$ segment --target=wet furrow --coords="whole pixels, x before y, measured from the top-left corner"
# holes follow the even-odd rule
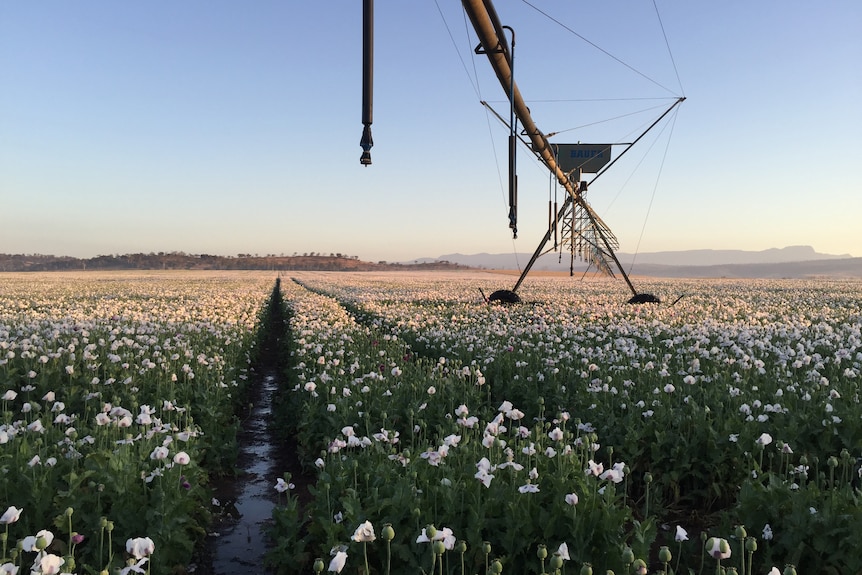
[[[283,374],[280,359],[280,347],[288,328],[280,292],[280,282],[277,280],[260,327],[259,342],[260,348],[253,363],[246,405],[239,416],[241,420],[237,438],[238,453],[234,471],[213,482],[213,522],[203,549],[193,570],[197,575],[223,575],[250,572],[266,572],[265,557],[272,544],[268,539],[268,531],[279,495],[275,488],[278,477],[296,468],[295,453],[278,438],[271,427],[274,398],[281,384]]]

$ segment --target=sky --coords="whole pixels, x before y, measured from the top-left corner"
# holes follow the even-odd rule
[[[339,253],[370,261],[406,261],[449,254],[533,252],[547,229],[548,201],[563,194],[525,146],[518,150],[519,204],[518,240],[508,230],[506,128],[480,101],[508,119],[508,104],[485,56],[472,53],[477,39],[456,0],[376,0],[372,166],[361,166],[362,1],[188,0],[42,2],[0,1],[0,253],[34,253],[83,257],[140,252],[239,254]],[[588,2],[580,0],[497,0],[499,19],[515,30],[515,79],[537,126],[555,142],[619,143],[631,141],[679,96],[687,98],[607,173],[591,185],[586,198],[618,238],[621,253],[703,249],[765,249],[808,244],[823,253],[862,256],[862,189],[858,177],[862,145],[862,4],[856,0],[691,2],[683,0]]]

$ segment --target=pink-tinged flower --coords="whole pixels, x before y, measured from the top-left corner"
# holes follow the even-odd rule
[[[562,440],[564,436],[563,431],[558,427],[556,427],[548,434],[550,438],[551,439],[555,441],[560,441]]]
[[[706,552],[715,559],[725,559],[731,557],[731,549],[727,540],[725,539],[713,537],[706,542]]]
[[[448,550],[452,550],[456,542],[456,539],[451,528],[445,527],[435,531],[434,535],[430,538],[428,536],[425,528],[423,528],[421,533],[416,540],[417,543],[437,541],[442,541],[444,544],[444,548]]]
[[[3,402],[4,401],[12,401],[16,398],[18,394],[13,390],[11,390],[11,389],[6,391],[2,397]]]
[[[120,571],[120,575],[128,575],[131,573],[138,573],[145,574],[146,572],[144,565],[150,560],[146,557],[144,557],[137,561],[136,563],[134,559],[129,559],[126,566]]]
[[[179,451],[181,452],[176,453],[173,459],[174,463],[181,465],[186,465],[190,463],[190,458],[188,454],[184,451]]]
[[[570,493],[565,496],[565,502],[570,505],[573,506],[577,505],[579,501],[579,498],[577,494],[573,492],[574,493]]]
[[[593,460],[589,460],[588,463],[589,468],[585,469],[585,473],[588,475],[592,474],[592,475],[597,477],[601,475],[604,471],[603,464],[594,462]]]
[[[356,542],[373,542],[376,538],[373,526],[367,519],[365,522],[358,526],[351,539]]]
[[[50,402],[54,402],[55,400],[55,392],[53,391],[48,391],[42,398],[43,401]]]
[[[126,541],[126,551],[137,559],[141,559],[149,556],[154,552],[155,548],[154,543],[150,537],[144,537],[140,538],[131,538]]]
[[[345,565],[347,557],[347,553],[343,551],[337,551],[331,561],[328,567],[328,571],[337,573],[341,572]]]
[[[478,470],[474,477],[478,479],[488,488],[494,476],[491,472],[492,470],[492,466],[487,458],[483,457],[476,465]]]
[[[526,483],[528,484],[523,485],[518,488],[518,491],[523,494],[526,493],[536,493],[540,491],[539,486],[531,483]]]
[[[21,548],[25,551],[41,551],[50,546],[54,539],[54,536],[52,532],[47,530],[41,530],[34,536],[26,536],[21,542]]]
[[[277,482],[274,487],[276,491],[280,493],[284,493],[284,492],[294,488],[296,486],[292,483],[288,483],[282,478],[277,478]]]
[[[150,460],[163,460],[167,458],[169,451],[167,447],[161,446],[157,446],[150,455]]]
[[[462,418],[467,416],[469,413],[469,411],[466,405],[462,404],[454,411],[455,415]]]
[[[39,455],[37,454],[38,455],[34,455],[28,463],[27,465],[32,468],[36,466],[37,465],[41,464],[41,459]]]
[[[42,554],[39,559],[40,573],[44,575],[55,575],[60,573],[61,566],[65,563],[65,559],[59,556],[52,554]]]
[[[622,462],[616,462],[612,468],[606,471],[600,475],[600,479],[608,479],[615,483],[619,483],[623,480],[624,476],[624,470],[625,464]]]
[[[0,575],[17,575],[19,567],[11,563],[5,563],[0,566]]]
[[[100,413],[96,415],[95,420],[97,425],[99,426],[103,426],[107,424],[111,421],[109,416],[105,413]]]
[[[23,510],[15,507],[11,505],[0,518],[0,524],[8,525],[14,523],[18,521]]]
[[[457,446],[463,436],[451,434],[444,438],[444,445],[449,446]]]
[[[676,526],[675,541],[680,542],[688,540],[688,535],[686,530],[680,526]]]
[[[763,446],[769,445],[772,442],[773,438],[768,433],[764,433],[756,440],[756,444]]]

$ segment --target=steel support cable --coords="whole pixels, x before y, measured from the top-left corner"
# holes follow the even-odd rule
[[[629,273],[631,273],[636,260],[649,217],[651,211],[658,186],[659,181],[661,177],[668,153],[678,113],[677,110],[669,124],[670,129],[668,135],[665,148],[662,159],[650,199],[642,227],[629,269]]]
[[[644,73],[630,65],[611,53],[588,39],[568,26],[548,14],[527,0],[520,0],[525,4],[548,19],[588,44],[606,55],[612,59],[648,81],[670,93],[674,92],[655,80],[651,78]]]

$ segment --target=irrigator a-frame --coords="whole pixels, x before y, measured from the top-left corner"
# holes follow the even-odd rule
[[[572,275],[575,258],[584,261],[601,273],[615,277],[615,269],[619,272],[633,294],[627,303],[660,303],[659,298],[652,294],[637,291],[614,251],[620,247],[617,238],[588,203],[585,196],[590,185],[611,167],[675,108],[684,101],[686,97],[679,97],[632,142],[617,144],[552,144],[535,123],[514,79],[514,59],[515,33],[511,27],[502,25],[491,0],[462,0],[463,7],[479,40],[474,52],[486,55],[506,95],[510,108],[508,121],[482,102],[509,130],[508,149],[509,226],[517,239],[517,150],[519,141],[547,168],[566,193],[562,206],[549,206],[549,221],[548,228],[513,288],[494,291],[485,299],[490,303],[518,304],[522,298],[516,293],[539,256],[552,250],[566,251],[571,259],[570,270]],[[373,82],[373,0],[363,0],[363,131],[360,145],[362,149],[361,164],[370,166],[373,142],[371,134]],[[612,160],[612,152],[615,147],[623,148]],[[546,252],[546,246],[553,239],[555,244]]]

